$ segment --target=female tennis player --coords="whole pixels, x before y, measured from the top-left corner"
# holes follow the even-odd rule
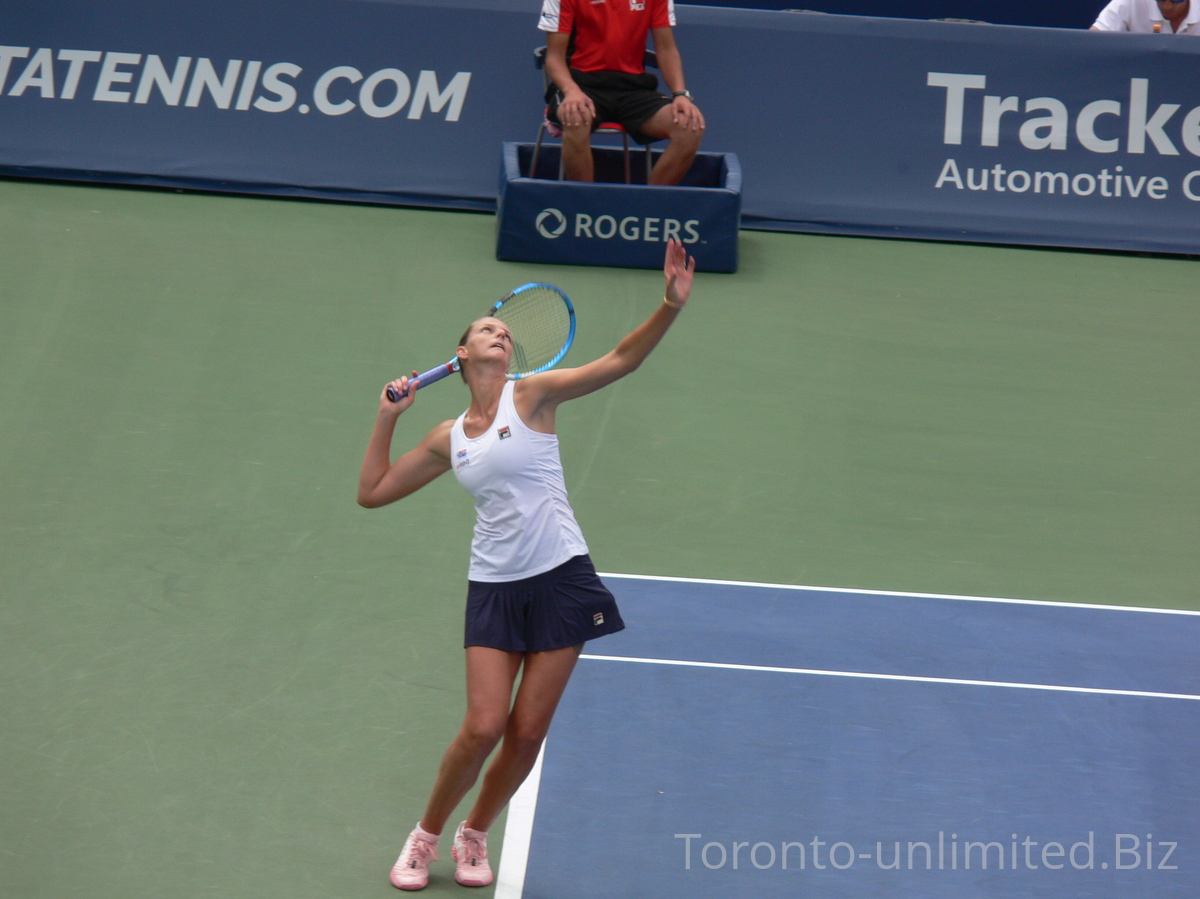
[[[450,469],[476,501],[477,517],[469,565],[465,636],[467,709],[462,727],[443,757],[424,815],[407,839],[389,877],[400,890],[420,890],[428,884],[430,862],[437,859],[438,840],[451,814],[474,784],[491,752],[501,744],[485,775],[477,801],[455,833],[452,848],[458,884],[481,887],[492,882],[485,833],[531,770],[584,642],[624,628],[616,603],[596,574],[567,497],[554,423],[559,404],[592,393],[637,369],[659,342],[691,295],[695,262],[679,242],[669,241],[664,264],[665,296],[655,312],[605,356],[577,368],[544,371],[516,381],[506,378],[513,352],[512,336],[504,322],[488,316],[472,323],[455,351],[471,396],[469,408],[456,419],[436,425],[413,450],[390,462],[390,443],[398,419],[415,401],[417,380],[404,377],[390,383],[398,400],[391,401],[385,387],[360,474],[358,503],[372,509],[404,498]]]

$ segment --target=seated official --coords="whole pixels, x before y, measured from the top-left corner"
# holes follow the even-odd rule
[[[681,57],[673,36],[674,0],[544,0],[539,29],[548,32],[545,70],[552,83],[546,98],[549,119],[563,128],[563,170],[565,179],[589,182],[595,180],[590,135],[601,122],[617,122],[637,143],[645,144],[664,139],[670,142],[652,169],[649,184],[677,185],[692,167],[705,127],[705,120],[686,87]],[[672,96],[659,94],[657,76],[644,70],[644,57],[648,34],[652,38],[660,70]]]

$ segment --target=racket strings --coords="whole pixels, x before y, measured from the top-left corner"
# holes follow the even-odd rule
[[[500,306],[494,315],[508,326],[513,338],[513,356],[510,369],[514,374],[528,374],[544,366],[556,358],[567,343],[571,330],[571,317],[569,309],[563,298],[555,289],[539,284],[515,293]]]

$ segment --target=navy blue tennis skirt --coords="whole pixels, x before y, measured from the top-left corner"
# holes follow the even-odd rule
[[[592,639],[622,630],[625,626],[614,598],[599,578],[588,555],[580,555],[545,573],[516,581],[498,583],[469,581],[464,646],[484,646],[510,652],[538,652],[578,645]]]

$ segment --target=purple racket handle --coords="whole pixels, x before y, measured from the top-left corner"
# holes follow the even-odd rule
[[[456,358],[418,375],[414,378],[418,383],[416,389],[427,386],[446,377],[459,369],[459,364]],[[389,386],[386,391],[389,401],[395,402],[407,395],[407,391],[399,393]]]

